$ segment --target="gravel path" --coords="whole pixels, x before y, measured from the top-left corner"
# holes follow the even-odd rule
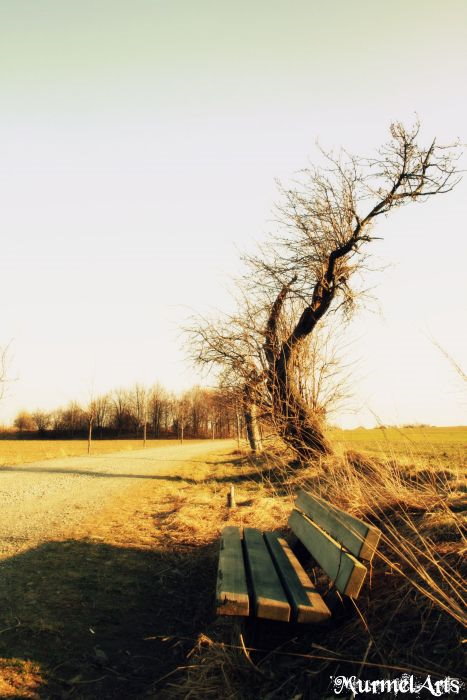
[[[231,443],[224,440],[132,451],[118,452],[112,454],[84,457],[68,457],[0,468],[0,560],[45,540],[61,539],[66,537],[67,533],[82,522],[98,514],[101,509],[110,505],[113,499],[121,499],[122,494],[141,487],[145,480],[150,480],[169,473],[171,469],[185,467],[190,476],[190,463],[205,461],[210,452],[229,447]]]

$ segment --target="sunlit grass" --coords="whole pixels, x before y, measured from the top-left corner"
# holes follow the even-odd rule
[[[40,688],[42,681],[39,664],[32,662],[14,658],[0,658],[0,698],[28,698],[31,700],[39,700],[39,695],[36,691]]]
[[[88,452],[88,442],[84,440],[0,440],[0,466],[22,464],[31,462],[70,456],[86,456]],[[97,455],[117,452],[143,449],[143,440],[92,440],[91,455]],[[180,443],[176,440],[147,440],[145,448],[174,447]],[[194,444],[203,440],[184,440],[184,444]]]
[[[199,483],[182,492],[168,518],[173,535],[183,541],[206,542],[226,524],[285,530],[294,494],[300,487],[322,496],[337,506],[379,526],[384,534],[372,566],[369,587],[357,602],[358,611],[346,617],[340,612],[327,627],[285,631],[272,648],[265,634],[260,638],[261,626],[256,626],[253,637],[244,636],[249,653],[242,653],[243,638],[230,620],[206,629],[193,653],[193,666],[172,685],[167,697],[179,700],[186,697],[227,697],[249,700],[269,693],[274,698],[274,688],[288,686],[288,697],[327,697],[329,674],[342,657],[347,674],[360,672],[366,678],[372,669],[362,669],[368,661],[378,678],[395,673],[389,669],[425,669],[436,677],[461,674],[462,648],[460,642],[465,614],[465,574],[462,567],[462,555],[465,550],[462,513],[465,508],[465,480],[460,461],[465,459],[466,428],[397,428],[384,430],[332,431],[337,454],[301,468],[286,454],[275,450],[260,457],[232,459],[231,474],[226,480],[235,484],[238,507],[230,511],[226,506],[227,489],[207,480],[208,499]],[[203,518],[198,518],[202,502]],[[319,577],[319,568],[312,571]]]
[[[467,453],[467,426],[451,427],[416,427],[402,428],[392,427],[384,428],[344,430],[334,429],[330,430],[330,438],[338,451],[353,450],[384,459],[395,459],[400,465],[423,468],[430,467],[462,469],[466,465]]]
[[[357,673],[364,660],[374,665],[379,678],[394,673],[389,668],[425,669],[434,674],[459,676],[461,603],[464,594],[462,520],[462,500],[465,483],[460,466],[465,458],[466,428],[394,428],[332,432],[337,454],[299,469],[287,451],[275,449],[254,457],[245,446],[233,452],[230,446],[188,463],[170,463],[158,470],[158,480],[146,481],[80,525],[68,541],[51,543],[8,563],[2,575],[9,599],[0,628],[11,628],[0,637],[0,654],[35,660],[49,680],[37,681],[42,690],[74,690],[74,696],[89,699],[121,690],[122,682],[128,697],[174,698],[225,697],[247,700],[274,695],[278,687],[288,688],[284,697],[326,697],[330,672]],[[226,524],[285,530],[296,490],[301,487],[313,491],[338,506],[380,526],[384,536],[371,570],[370,585],[358,601],[359,613],[337,614],[328,627],[283,630],[277,642],[240,636],[232,620],[212,620],[219,533]],[[31,679],[20,670],[12,677],[12,697],[34,697],[35,675]],[[103,670],[95,661],[96,630],[101,648],[113,650],[112,671]],[[104,451],[142,448],[141,440],[93,442]],[[75,447],[86,453],[87,441],[42,442],[43,449]],[[235,488],[236,508],[229,508],[227,498],[232,483]],[[148,441],[148,446],[176,446],[178,441]],[[243,638],[251,648],[248,658],[242,647]],[[356,661],[342,666],[339,657]],[[14,441],[7,441],[19,450],[23,446]],[[64,638],[68,645],[68,655],[63,653]],[[13,683],[30,695],[21,695]],[[177,657],[171,648],[184,650]]]

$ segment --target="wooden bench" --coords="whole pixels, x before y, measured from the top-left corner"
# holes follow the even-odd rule
[[[331,617],[331,612],[311,581],[285,538],[274,531],[262,533],[254,528],[245,528],[242,533],[239,527],[230,526],[223,529],[221,536],[217,583],[216,608],[218,615],[249,616],[287,622],[312,623],[323,621]],[[288,522],[289,527],[330,579],[337,591],[354,599],[358,597],[367,573],[367,564],[371,561],[379,542],[380,530],[346,513],[320,498],[304,491],[300,491]]]

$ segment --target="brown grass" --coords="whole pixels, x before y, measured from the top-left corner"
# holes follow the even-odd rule
[[[148,481],[71,534],[66,542],[52,542],[0,565],[0,653],[4,683],[11,697],[133,698],[307,699],[332,697],[328,676],[360,674],[364,678],[393,678],[406,671],[419,675],[461,675],[461,628],[465,590],[462,556],[465,550],[461,507],[466,485],[455,458],[459,445],[447,446],[439,440],[439,459],[434,459],[433,444],[422,447],[414,463],[401,466],[391,450],[376,449],[370,439],[370,450],[343,447],[340,454],[298,471],[286,453],[275,450],[255,459],[245,451],[224,451],[182,467],[167,469],[157,481]],[[358,606],[342,606],[327,625],[310,627],[215,618],[213,610],[219,532],[226,524],[249,525],[266,529],[285,529],[296,489],[309,488],[343,508],[377,524],[384,531],[383,541]],[[235,486],[237,506],[229,509],[226,498],[231,484]],[[324,592],[328,583],[316,568],[309,570]]]
[[[248,507],[242,507],[242,497],[235,513],[229,513],[222,523],[247,524],[273,529],[284,528],[294,492],[300,487],[314,491],[339,506],[378,525],[383,530],[383,539],[372,567],[370,580],[357,604],[344,607],[327,626],[310,628],[245,621],[242,626],[223,619],[204,631],[190,657],[193,665],[177,679],[168,680],[162,697],[172,698],[293,698],[321,698],[332,695],[328,676],[340,673],[372,679],[392,678],[405,672],[436,677],[459,676],[462,670],[462,625],[466,623],[465,606],[465,526],[460,509],[466,484],[455,462],[450,460],[450,470],[443,469],[447,447],[440,443],[441,455],[436,470],[433,446],[419,446],[419,453],[425,451],[433,458],[430,465],[419,455],[412,469],[398,463],[391,452],[389,457],[379,450],[379,457],[348,451],[307,469],[293,470],[286,455],[268,454],[263,461],[246,459],[240,463],[239,491],[249,493]],[[317,569],[311,572],[325,591],[328,583]],[[173,526],[177,531],[189,517],[186,510],[181,519],[174,517]],[[256,487],[250,494],[251,485],[243,479],[248,469]],[[217,523],[204,521],[202,528],[215,528]]]
[[[0,698],[6,698],[21,697],[36,700],[40,697],[36,691],[41,687],[42,679],[38,665],[30,662],[19,659],[0,659]]]
[[[21,464],[63,457],[76,456],[87,456],[88,445],[87,440],[22,440],[18,439],[6,440],[1,439],[0,444],[0,466]],[[143,440],[120,440],[92,440],[91,455],[107,454],[115,452],[143,449]],[[147,440],[146,448],[165,447],[173,447],[180,443],[176,440]],[[184,444],[194,444],[203,440],[184,440]]]

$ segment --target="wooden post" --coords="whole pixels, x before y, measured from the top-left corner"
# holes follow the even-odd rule
[[[230,485],[230,490],[228,496],[228,506],[231,508],[235,508],[236,506],[235,493],[235,488],[233,484]]]
[[[93,419],[91,415],[89,419],[88,436],[88,446],[87,450],[88,456],[91,452],[91,448],[92,432],[92,425]]]
[[[144,398],[143,411],[143,449],[146,448],[147,434],[147,425],[148,419],[147,412],[148,414],[147,403],[147,399],[146,394]]]

